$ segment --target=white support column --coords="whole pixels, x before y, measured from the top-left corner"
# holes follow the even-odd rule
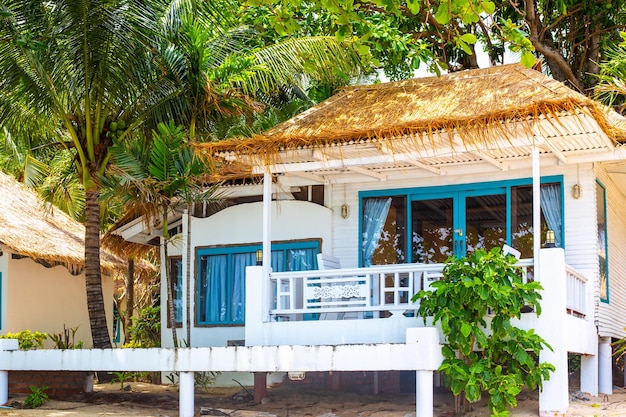
[[[433,375],[435,370],[439,368],[443,360],[443,355],[441,350],[439,330],[433,327],[407,328],[406,337],[407,345],[414,345],[417,353],[419,345],[419,353],[423,362],[416,370],[416,417],[433,417],[434,413],[433,407],[434,403],[433,397],[434,391],[433,387],[434,381]]]
[[[603,338],[600,338],[598,349],[598,369],[599,391],[600,394],[605,394],[610,395],[613,393],[612,386],[613,388],[612,377],[612,355],[611,342],[610,338]]]
[[[546,348],[541,350],[539,358],[541,362],[549,363],[555,366],[555,371],[550,374],[550,379],[543,382],[543,387],[539,397],[539,417],[548,417],[565,416],[569,405],[567,350],[567,330],[563,324],[566,320],[566,299],[567,295],[564,250],[560,248],[540,249],[539,259],[541,283],[543,288],[541,304],[542,310],[541,316],[537,323],[537,333],[551,346],[552,350]]]
[[[416,417],[433,417],[434,402],[433,397],[434,394],[433,389],[433,371],[425,370],[418,370],[416,373]]]
[[[269,316],[268,312],[263,312],[264,303],[258,295],[262,293],[263,281],[262,266],[246,266],[245,284],[246,291],[245,326],[245,342],[246,346],[250,346],[263,345],[264,337],[264,324],[262,318],[265,314]]]
[[[179,417],[194,417],[195,412],[194,397],[194,372],[180,372],[179,377]]]
[[[264,173],[263,186],[263,239],[262,243],[263,249],[262,272],[262,288],[261,297],[263,301],[263,321],[265,322],[269,321],[269,309],[266,305],[269,307],[270,302],[269,285],[269,275],[271,268],[271,230],[272,208],[272,177],[271,172],[267,171]]]
[[[581,355],[581,361],[580,384],[581,391],[588,393],[593,396],[598,396],[598,358],[597,354],[595,355]]]
[[[188,271],[189,267],[189,256],[190,252],[189,243],[189,218],[188,209],[184,209],[182,217],[182,232],[183,238],[182,249],[182,268],[183,286],[182,290],[185,295],[182,299],[184,318],[182,325],[181,331],[186,332],[186,343],[182,346],[191,346],[190,328],[187,327],[187,323],[191,323],[190,310],[189,301],[190,303],[190,292],[189,281],[190,275]]]
[[[539,251],[541,247],[541,231],[540,186],[540,152],[539,147],[543,142],[543,137],[536,135],[533,139],[534,142],[532,150],[532,166],[533,212],[533,248],[534,268],[535,274],[539,274]],[[535,280],[537,280],[538,276],[535,276]]]
[[[6,405],[8,402],[8,371],[1,370],[0,373],[0,405]],[[5,351],[18,350],[19,346],[19,343],[17,339],[0,339],[0,350]]]

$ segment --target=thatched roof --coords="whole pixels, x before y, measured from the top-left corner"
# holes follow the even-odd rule
[[[4,250],[22,256],[28,257],[48,265],[65,265],[73,273],[80,271],[84,266],[84,241],[85,229],[83,225],[73,220],[59,209],[47,205],[31,190],[8,175],[0,172],[0,206],[0,242]],[[109,253],[105,250],[101,250],[101,265],[104,271],[126,270],[125,261]]]
[[[569,128],[562,124],[563,116],[596,121],[593,126],[599,126],[602,136],[615,143],[626,141],[626,132],[621,117],[611,118],[609,109],[536,70],[525,68],[517,63],[481,69],[464,71],[436,77],[419,78],[403,81],[343,88],[337,95],[262,134],[248,139],[224,141],[199,145],[201,152],[217,165],[222,160],[232,161],[224,167],[234,170],[235,155],[248,155],[253,163],[285,163],[278,156],[279,152],[313,147],[321,149],[366,141],[391,152],[404,152],[445,147],[487,147],[498,141],[541,135],[547,137],[564,135]],[[240,165],[239,173],[245,172]]]

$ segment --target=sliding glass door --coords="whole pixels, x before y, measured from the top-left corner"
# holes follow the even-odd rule
[[[506,243],[507,229],[507,203],[505,189],[493,189],[476,191],[461,191],[451,192],[425,198],[419,195],[413,196],[411,203],[412,235],[412,262],[429,263],[442,263],[450,256],[454,255],[461,256],[481,248],[488,250],[496,246],[501,246]]]

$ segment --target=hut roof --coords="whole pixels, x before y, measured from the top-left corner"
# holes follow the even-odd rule
[[[384,147],[386,152],[431,151],[441,148],[461,150],[468,147],[487,148],[499,141],[540,135],[548,138],[589,132],[590,121],[603,138],[614,144],[626,141],[626,126],[623,118],[602,105],[538,71],[514,64],[464,71],[436,77],[417,78],[403,81],[343,88],[338,94],[262,134],[247,139],[229,140],[198,145],[200,150],[213,162],[222,162],[224,174],[242,173],[254,165],[286,162],[280,153],[308,148],[327,149],[352,143],[375,142],[379,149]],[[567,117],[576,119],[572,125],[564,122]],[[232,155],[248,155],[249,159],[236,158]]]
[[[31,190],[8,175],[0,172],[0,193],[3,197],[0,201],[0,242],[5,250],[51,265],[63,264],[72,272],[80,271],[84,266],[84,241],[85,229],[83,225],[72,219],[59,209],[46,204]],[[122,270],[126,268],[124,261],[105,250],[101,250],[101,267],[106,271]]]

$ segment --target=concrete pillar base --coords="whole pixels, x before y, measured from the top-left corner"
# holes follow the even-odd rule
[[[195,383],[194,378],[194,372],[180,372],[179,377],[179,417],[194,417],[195,413],[194,394],[194,387]]]
[[[267,393],[267,372],[254,372],[254,401],[259,404],[262,400],[262,399],[266,397]]]

